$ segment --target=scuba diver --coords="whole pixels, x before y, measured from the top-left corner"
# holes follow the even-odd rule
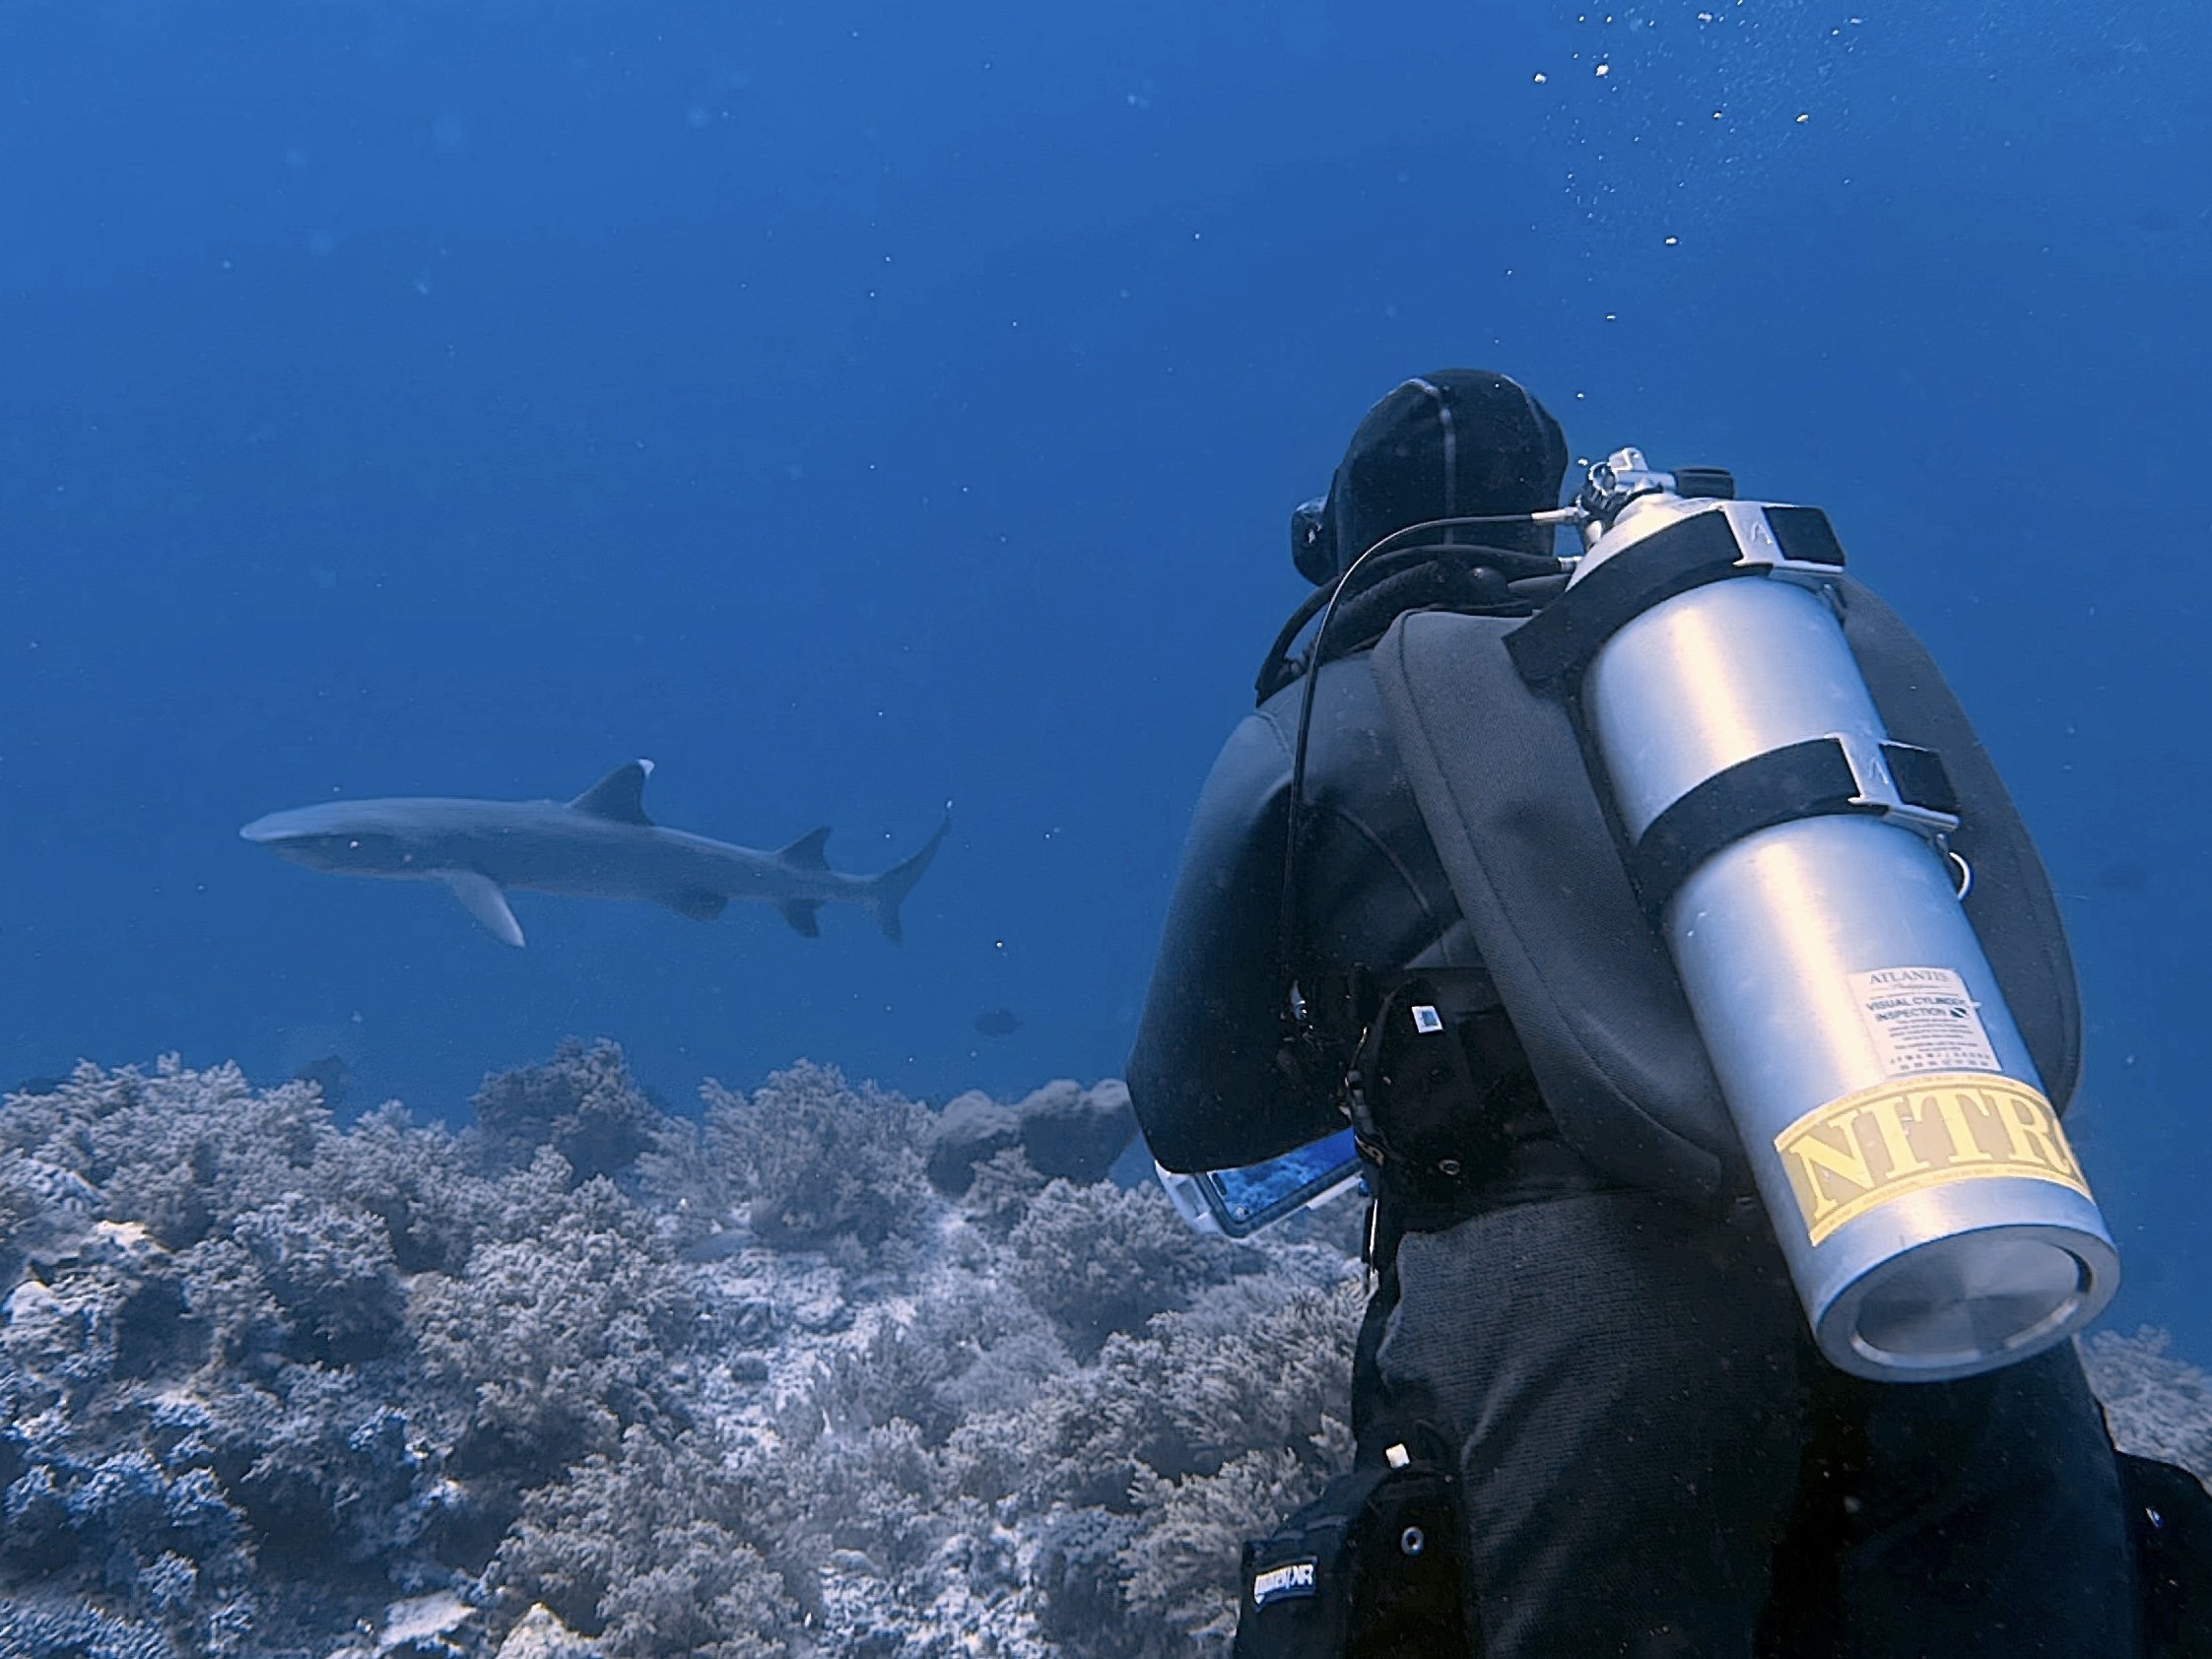
[[[1431,1461],[1454,1490],[1454,1618],[1392,1650],[1512,1659],[2125,1659],[2141,1652],[2135,1509],[2069,1336],[2111,1294],[2112,1251],[2056,1124],[2081,1071],[2078,993],[2047,877],[1985,754],[1916,639],[1843,564],[1819,513],[1736,502],[1724,473],[1654,474],[1624,449],[1562,510],[1569,452],[1555,418],[1506,375],[1454,368],[1406,380],[1366,414],[1322,500],[1293,515],[1294,561],[1316,590],[1279,635],[1197,805],[1126,1079],[1150,1149],[1165,1172],[1249,1166],[1352,1127],[1371,1199],[1366,1253],[1374,1288],[1353,1360],[1352,1406],[1361,1471]],[[1848,635],[1850,696],[1820,687],[1812,736],[1747,759],[1719,752],[1679,700],[1739,670],[1781,705],[1824,644],[1789,628]],[[1269,1606],[1311,1606],[1316,1522],[1272,1556],[1247,1553],[1239,1658],[1323,1649],[1265,1636]],[[1846,883],[1872,857],[1930,890],[1862,903],[1867,927],[1910,930],[1823,989],[1805,963],[1852,935]],[[1726,593],[1781,620],[1703,616],[1679,596]],[[1554,528],[1572,523],[1589,545],[1559,559]]]

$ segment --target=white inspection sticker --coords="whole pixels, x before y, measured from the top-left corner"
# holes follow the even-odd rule
[[[1937,1072],[2001,1071],[1977,1005],[1960,974],[1948,967],[1903,966],[1850,974],[1852,991],[1887,1076],[1896,1077]]]

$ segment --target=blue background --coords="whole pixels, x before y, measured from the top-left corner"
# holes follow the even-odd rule
[[[273,1079],[336,1051],[366,1095],[455,1113],[485,1070],[542,1057],[564,1033],[614,1035],[670,1097],[812,1055],[924,1096],[1115,1073],[1127,1046],[1191,798],[1299,585],[1284,555],[1288,507],[1318,490],[1364,407],[1406,373],[1466,363],[1516,374],[1558,411],[1579,457],[1638,441],[1661,464],[1728,464],[1753,494],[1828,504],[1860,569],[1925,632],[2006,769],[2063,889],[2093,1011],[2092,1078],[2074,1123],[2131,1272],[2119,1316],[2172,1322],[2200,1359],[2212,1352],[2212,1242],[2198,1226],[2207,1174],[2205,627],[2212,57],[2201,0],[2129,6],[1669,1],[1607,14],[1563,1],[934,6],[17,0],[0,29],[0,1080],[174,1050]],[[903,951],[843,910],[810,943],[756,906],[704,927],[660,910],[519,896],[528,952],[503,950],[437,891],[310,876],[235,839],[245,819],[339,794],[570,795],[634,754],[659,762],[648,801],[662,821],[763,847],[829,822],[839,868],[876,870],[920,842],[950,799],[955,834],[908,905]],[[1027,1024],[993,1040],[972,1022],[1003,1004]]]

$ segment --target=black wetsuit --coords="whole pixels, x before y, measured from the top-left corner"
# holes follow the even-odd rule
[[[1352,1401],[1364,1459],[1410,1418],[1433,1422],[1458,1449],[1466,1526],[1470,1628],[1485,1659],[1695,1655],[1700,1659],[2128,1659],[2137,1651],[2132,1560],[2112,1454],[2071,1348],[1965,1383],[1873,1385],[1839,1373],[1817,1356],[1762,1215],[1700,1209],[1606,1178],[1561,1144],[1539,1110],[1518,1112],[1509,1147],[1472,1180],[1455,1221],[1407,1231],[1388,1249],[1355,1361]],[[1127,1076],[1157,1157],[1173,1168],[1241,1162],[1342,1125],[1329,1103],[1305,1098],[1277,1064],[1282,986],[1352,969],[1478,965],[1473,943],[1406,785],[1363,651],[1325,664],[1317,683],[1296,896],[1297,963],[1287,963],[1279,904],[1300,685],[1281,690],[1237,728],[1204,787]]]

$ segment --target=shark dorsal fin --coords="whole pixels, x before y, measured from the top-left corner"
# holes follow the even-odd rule
[[[642,807],[642,788],[653,766],[652,761],[640,759],[617,767],[569,804],[572,810],[612,821],[649,827],[652,823]]]
[[[778,855],[787,864],[806,869],[828,869],[825,844],[831,832],[831,827],[823,826],[809,831],[781,849]]]

